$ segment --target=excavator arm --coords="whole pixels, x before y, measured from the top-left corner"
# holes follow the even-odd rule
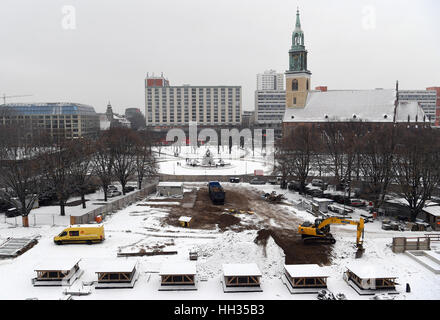
[[[359,222],[342,218],[335,217],[331,217],[322,221],[317,227],[317,229],[321,230],[328,226],[332,224],[352,225],[356,225],[357,227],[357,239],[356,243],[358,247],[361,247],[363,242],[364,230],[364,219],[360,218]]]

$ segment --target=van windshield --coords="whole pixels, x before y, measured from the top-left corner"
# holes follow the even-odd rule
[[[68,234],[66,233],[68,232],[64,231],[60,233],[59,236],[62,237],[66,236]]]

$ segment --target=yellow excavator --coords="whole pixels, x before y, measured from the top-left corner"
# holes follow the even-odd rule
[[[305,244],[314,243],[327,243],[334,244],[336,241],[330,232],[330,224],[357,225],[357,235],[356,246],[358,249],[356,256],[357,258],[361,257],[364,250],[363,248],[364,228],[364,220],[362,217],[358,222],[352,220],[336,217],[329,217],[324,219],[320,218],[316,219],[314,224],[307,222],[304,223],[298,227],[298,231],[302,236],[302,238]]]

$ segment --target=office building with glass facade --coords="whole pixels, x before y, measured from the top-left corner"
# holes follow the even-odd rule
[[[40,131],[46,131],[53,137],[75,138],[96,136],[99,131],[99,116],[92,106],[74,103],[12,103],[8,104],[0,105],[0,124],[7,125],[20,125],[25,127],[27,132]]]

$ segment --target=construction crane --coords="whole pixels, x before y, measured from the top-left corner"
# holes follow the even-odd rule
[[[304,223],[298,227],[298,233],[302,235],[303,243],[327,243],[334,244],[336,241],[330,232],[330,224],[357,225],[357,233],[356,246],[358,250],[356,254],[356,258],[360,258],[364,250],[363,248],[364,228],[364,219],[361,217],[359,221],[355,221],[343,218],[335,217],[331,217],[323,219],[320,218],[316,219],[314,224],[307,222]]]
[[[6,104],[6,99],[13,98],[25,97],[34,96],[32,95],[20,95],[10,96],[6,96],[4,93],[3,95],[3,104]]]

